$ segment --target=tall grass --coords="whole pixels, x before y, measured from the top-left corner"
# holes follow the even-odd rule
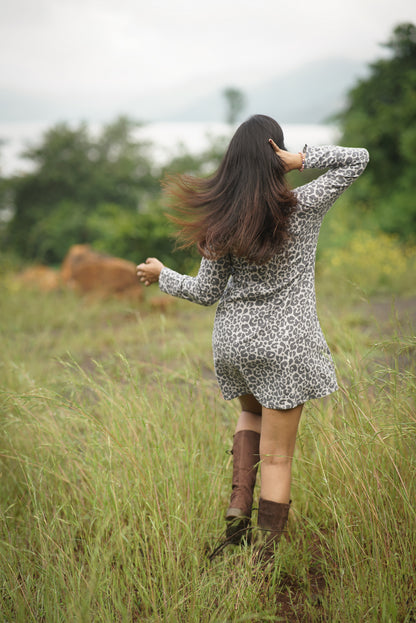
[[[274,570],[266,579],[251,564],[251,549],[230,548],[210,563],[206,554],[221,536],[231,477],[229,449],[238,406],[221,401],[213,376],[209,343],[213,312],[178,301],[163,316],[145,304],[139,309],[119,301],[89,302],[66,293],[36,294],[8,287],[5,281],[0,292],[2,323],[0,574],[1,588],[0,618],[5,621],[203,622],[250,621],[397,621],[410,623],[416,619],[416,522],[415,518],[416,418],[415,340],[411,329],[392,317],[384,334],[361,308],[340,308],[329,298],[322,302],[323,323],[339,369],[340,391],[327,400],[311,402],[305,407],[294,464],[293,502],[287,539],[282,540]]]

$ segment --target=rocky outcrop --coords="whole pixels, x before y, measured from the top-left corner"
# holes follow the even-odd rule
[[[123,296],[140,299],[143,297],[143,289],[138,280],[134,263],[120,258],[105,255],[94,251],[87,245],[74,245],[69,250],[63,262],[61,269],[61,280],[63,284],[81,293],[90,293],[108,296],[112,295]]]

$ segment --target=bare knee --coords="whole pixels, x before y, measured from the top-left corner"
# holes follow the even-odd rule
[[[265,453],[260,450],[260,459],[261,465],[264,465],[266,467],[275,467],[283,469],[290,469],[292,462],[292,456],[286,454],[274,452],[272,453]]]

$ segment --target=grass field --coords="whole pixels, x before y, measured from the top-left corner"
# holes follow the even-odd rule
[[[161,313],[145,302],[139,306],[121,301],[91,301],[63,291],[43,294],[18,288],[11,276],[0,280],[1,340],[1,413],[0,616],[2,621],[35,622],[264,622],[269,621],[416,622],[416,343],[413,328],[416,299],[367,298],[350,285],[327,282],[319,288],[319,315],[338,369],[340,391],[325,400],[308,403],[304,411],[294,463],[293,498],[287,538],[282,540],[273,573],[266,579],[251,565],[251,549],[229,548],[210,563],[206,554],[222,535],[231,477],[230,448],[238,405],[221,400],[213,374],[210,339],[214,311],[178,301]]]

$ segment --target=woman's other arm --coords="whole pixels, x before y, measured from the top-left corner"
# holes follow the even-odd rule
[[[144,263],[137,266],[137,273],[140,280],[146,285],[159,281],[159,286],[162,291],[168,294],[206,306],[212,305],[219,300],[227,284],[231,269],[230,261],[228,257],[224,257],[217,260],[202,259],[197,276],[193,277],[187,275],[183,275],[164,266],[160,261],[155,258],[150,258]]]

